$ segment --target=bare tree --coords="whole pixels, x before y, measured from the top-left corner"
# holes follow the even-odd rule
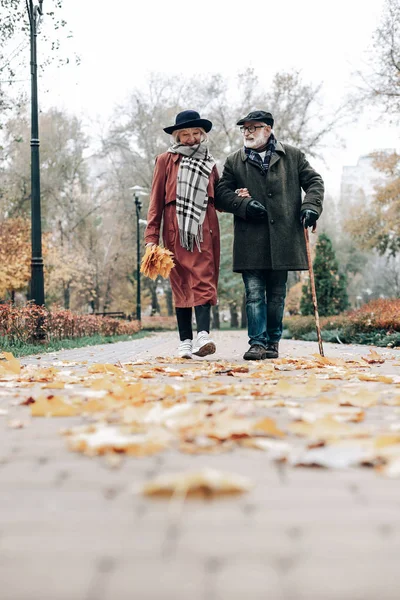
[[[357,72],[360,82],[355,95],[355,101],[359,107],[361,103],[365,105],[373,104],[381,108],[383,113],[389,116],[398,123],[400,112],[400,0],[385,0],[383,12],[380,23],[374,32],[372,45],[368,53],[365,68]]]

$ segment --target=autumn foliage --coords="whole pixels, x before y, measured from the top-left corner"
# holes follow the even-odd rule
[[[173,253],[166,249],[156,245],[148,246],[142,260],[140,272],[154,281],[159,274],[164,278],[168,278],[171,270],[174,266],[173,257]]]
[[[349,313],[347,318],[349,323],[358,331],[370,331],[373,329],[384,329],[390,332],[400,332],[400,298],[396,299],[380,299],[372,301],[358,309]]]
[[[367,334],[379,331],[384,331],[387,335],[400,333],[400,299],[379,299],[370,302],[355,310],[350,311],[334,316],[320,318],[320,323],[322,330],[340,330],[346,333],[346,337],[352,335]],[[299,338],[315,330],[315,321],[313,316],[296,316],[285,319],[285,324],[294,338]]]
[[[15,218],[6,220],[0,223],[0,297],[4,298],[5,295],[9,292],[17,291],[27,286],[31,275],[31,244],[30,223],[22,218]]]
[[[108,336],[123,335],[130,335],[139,331],[140,326],[138,321],[128,321],[94,315],[76,314],[68,310],[54,310],[50,311],[45,308],[34,305],[19,307],[9,304],[0,305],[0,336],[5,337],[9,343],[30,343],[34,341],[39,319],[47,341],[98,335]]]

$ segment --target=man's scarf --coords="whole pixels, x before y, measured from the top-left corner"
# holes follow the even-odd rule
[[[276,139],[271,132],[266,148],[265,147],[266,152],[263,160],[259,153],[254,150],[250,148],[245,147],[244,149],[249,161],[250,162],[261,169],[267,174],[269,168],[270,162],[272,155],[275,151],[276,143]]]
[[[176,209],[181,247],[193,252],[195,242],[200,252],[200,244],[203,240],[203,231],[202,226],[204,221],[208,203],[207,189],[210,177],[215,161],[209,152],[206,142],[202,142],[194,146],[186,146],[178,143],[171,146],[167,152],[183,155],[178,169],[176,198]]]

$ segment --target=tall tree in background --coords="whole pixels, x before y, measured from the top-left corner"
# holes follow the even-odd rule
[[[359,108],[360,103],[377,105],[387,116],[391,116],[395,122],[399,123],[400,108],[400,0],[385,0],[382,18],[373,36],[373,41],[365,72],[359,73],[362,83],[356,94],[356,101]]]
[[[347,284],[345,275],[339,272],[339,268],[332,245],[331,241],[326,234],[320,234],[315,247],[315,257],[313,265],[314,271],[319,314],[322,316],[336,315],[347,309],[349,305],[346,289]],[[314,313],[313,301],[309,284],[303,286],[303,293],[300,304],[301,313],[304,315],[310,315]]]
[[[0,13],[1,17],[0,26],[0,130],[2,127],[7,113],[15,107],[16,99],[19,95],[19,80],[29,72],[29,22],[25,0],[0,0]],[[72,52],[65,52],[66,40],[72,37],[72,33],[68,30],[67,23],[63,17],[63,0],[53,0],[49,2],[44,2],[44,14],[40,28],[41,42],[41,60],[38,68],[43,69],[52,62],[62,66],[73,60],[78,65],[80,61],[79,57]],[[59,52],[64,47],[64,53]]]
[[[400,155],[395,152],[390,154],[382,152],[374,154],[376,168],[385,174],[387,178],[385,183],[377,186],[374,199],[371,204],[355,206],[345,224],[346,230],[353,235],[359,246],[366,250],[377,250],[380,255],[386,254],[394,256],[400,251]]]
[[[112,303],[114,286],[120,279],[120,263],[125,243],[124,230],[115,220],[112,205],[115,199],[111,191],[106,188],[98,165],[87,157],[88,142],[79,119],[56,109],[41,113],[42,148],[41,155],[43,232],[48,236],[49,250],[46,262],[46,286],[49,302],[83,311],[89,306],[98,311]],[[0,219],[6,223],[11,218],[28,218],[30,193],[29,125],[25,107],[18,107],[14,116],[8,120],[4,129],[4,148],[5,156],[0,203]]]
[[[0,222],[0,297],[2,301],[13,299],[14,293],[17,291],[26,289],[30,279],[30,260],[31,256],[30,239],[30,222],[21,218],[17,218]]]

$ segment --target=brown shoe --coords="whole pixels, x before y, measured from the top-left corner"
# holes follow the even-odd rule
[[[259,345],[252,345],[248,351],[243,356],[244,360],[263,360],[267,358],[267,354],[265,348]]]
[[[279,357],[279,342],[268,342],[266,351],[266,358],[269,359],[274,359]]]

